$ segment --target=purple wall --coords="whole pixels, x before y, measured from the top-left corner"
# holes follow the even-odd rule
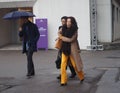
[[[35,21],[37,26],[38,26],[39,31],[40,33],[40,37],[37,44],[38,49],[43,49],[43,48],[47,50],[48,48],[48,28],[47,19],[36,19]]]

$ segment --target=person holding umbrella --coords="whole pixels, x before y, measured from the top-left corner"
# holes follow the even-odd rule
[[[38,30],[38,29],[37,25],[36,25],[30,21],[29,22],[29,17],[34,17],[35,15],[30,12],[22,11],[14,11],[7,13],[3,18],[3,19],[10,20],[14,20],[21,19],[22,23],[22,25],[20,29],[19,30],[19,36],[23,42],[23,53],[26,53],[27,57],[28,64],[27,65],[27,77],[30,77],[35,75],[34,65],[33,62],[33,58],[32,60],[33,53],[37,51],[37,42],[39,38],[40,34]]]
[[[23,38],[23,53],[26,53],[27,57],[28,64],[27,65],[27,71],[28,69],[27,73],[27,77],[30,77],[35,75],[34,65],[33,62],[33,58],[32,60],[33,53],[37,51],[37,42],[39,38],[40,35],[37,27],[34,23],[30,22],[27,16],[25,17],[21,17],[21,19],[23,22],[22,28],[19,33],[20,38]]]

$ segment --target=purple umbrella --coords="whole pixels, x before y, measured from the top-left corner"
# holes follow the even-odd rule
[[[24,11],[15,11],[8,13],[2,18],[5,19],[16,19],[24,17],[35,17],[35,15],[33,13]]]

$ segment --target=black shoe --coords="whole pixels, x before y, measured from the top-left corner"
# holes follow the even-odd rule
[[[75,78],[76,74],[70,74],[72,75],[68,78],[72,78],[70,79]]]
[[[61,79],[61,75],[60,75],[56,78],[60,80]]]
[[[28,74],[25,76],[34,76],[36,74]]]
[[[27,74],[27,79],[30,79],[35,76],[35,74],[29,75],[31,74]]]
[[[84,81],[84,79],[83,79],[80,81],[81,85]]]
[[[66,82],[65,84],[61,84],[61,86],[66,86],[67,84]]]
[[[35,76],[35,74],[27,74],[26,76],[28,77]]]

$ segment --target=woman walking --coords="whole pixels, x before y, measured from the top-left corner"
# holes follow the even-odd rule
[[[61,86],[63,86],[67,85],[67,75],[66,70],[67,62],[68,58],[70,58],[72,66],[73,66],[78,76],[82,83],[84,79],[84,74],[82,70],[83,68],[82,60],[81,59],[80,55],[78,51],[78,46],[77,35],[77,31],[78,29],[76,21],[74,17],[68,17],[67,20],[67,24],[61,28],[63,29],[58,33],[59,37],[62,41],[62,46],[61,50],[62,52],[62,56],[61,71]]]
[[[58,52],[57,60],[55,61],[56,65],[57,68],[60,69],[61,65],[58,61],[62,62],[61,61],[61,56],[62,52],[60,48]],[[70,65],[68,65],[71,72],[71,76],[68,77],[70,78],[75,78],[76,74],[76,73],[72,65],[68,64]],[[61,21],[62,25],[60,27],[59,25],[59,30],[61,30],[64,25],[66,25],[67,20],[67,16],[63,16],[61,19]],[[57,79],[61,79],[61,75],[60,74],[57,78]],[[68,58],[68,62],[70,62],[70,60]],[[59,63],[59,64],[58,65],[58,63]]]

